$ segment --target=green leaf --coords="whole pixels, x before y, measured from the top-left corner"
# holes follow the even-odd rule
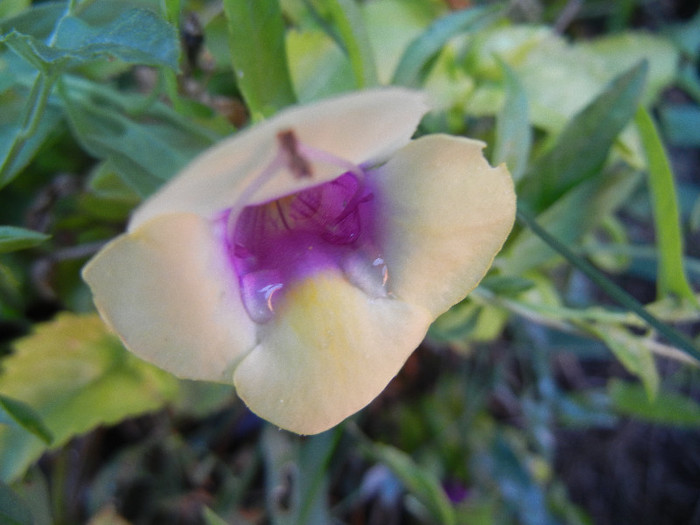
[[[287,35],[287,50],[289,58],[290,71],[296,93],[300,102],[305,103],[348,91],[353,89],[355,80],[353,74],[352,68],[347,57],[336,43],[325,32],[315,29],[308,29],[301,31],[291,30]]]
[[[660,297],[670,293],[690,300],[698,304],[693,291],[687,279],[683,265],[683,246],[677,197],[673,174],[667,156],[653,120],[646,110],[640,107],[636,115],[635,120],[648,161],[649,185],[659,257],[659,265],[657,275],[657,291]]]
[[[71,314],[61,314],[54,321],[37,326],[35,333],[17,341],[14,353],[3,360],[3,373],[0,377],[0,393],[26,403],[36,411],[54,437],[53,446],[61,446],[74,436],[85,432],[101,424],[114,424],[126,418],[158,409],[175,396],[178,382],[174,377],[140,360],[124,349],[116,337],[110,334],[97,315],[80,316]],[[17,479],[46,449],[46,445],[38,438],[23,430],[13,427],[1,427],[0,432],[0,478],[9,481]]]
[[[535,161],[527,172],[519,192],[520,200],[536,211],[542,211],[554,202],[567,191],[592,175],[600,171],[616,138],[634,115],[644,86],[647,68],[647,63],[643,62],[616,78],[607,88],[580,112],[573,119],[562,132],[553,148]]]
[[[659,392],[657,396],[652,399],[647,395],[645,389],[640,385],[612,379],[608,385],[608,392],[614,408],[620,413],[653,423],[686,428],[700,428],[700,405],[694,400],[679,393],[664,391]]]
[[[161,9],[165,15],[165,19],[174,26],[176,27],[179,25],[179,21],[181,14],[181,0],[160,0]]]
[[[577,245],[586,233],[590,232],[618,208],[638,185],[639,178],[637,173],[628,170],[610,173],[607,171],[592,175],[562,196],[553,204],[537,216],[538,223],[558,239],[570,245]],[[525,272],[549,261],[558,253],[546,244],[534,231],[525,228],[509,244],[506,254],[502,261],[502,270],[509,275],[521,275]]]
[[[173,27],[149,10],[141,9],[133,9],[124,13],[111,22],[103,26],[93,27],[74,17],[63,17],[56,30],[56,39],[51,47],[33,36],[14,30],[0,37],[0,43],[4,43],[40,71],[50,76],[55,76],[73,67],[92,61],[108,58],[116,58],[128,63],[134,63],[157,66],[164,66],[177,69],[179,56],[179,40]]]
[[[372,46],[375,51],[374,55],[380,84],[389,85],[403,53],[410,43],[428,28],[430,24],[445,12],[445,7],[442,3],[428,2],[421,0],[374,0],[359,3],[364,16],[365,26]]]
[[[224,11],[227,18],[229,42],[237,82],[240,90],[252,115],[255,120],[272,115],[285,106],[296,102],[287,63],[285,48],[284,24],[278,0],[224,0]]]
[[[0,125],[0,188],[12,181],[31,161],[39,150],[62,123],[61,111],[49,104],[42,113],[34,130],[23,142],[21,149],[10,160],[9,156],[22,131],[21,127],[15,123]],[[3,106],[4,111],[10,110],[7,106]]]
[[[23,500],[5,484],[0,481],[0,523],[7,525],[34,525],[34,520],[30,511]]]
[[[4,0],[0,5],[0,19],[16,14],[28,8],[30,4],[30,0]]]
[[[679,51],[666,36],[653,34],[641,31],[628,30],[623,32],[589,40],[585,40],[578,45],[581,49],[594,55],[598,61],[611,76],[634,66],[642,60],[648,61],[649,65],[648,77],[643,97],[645,103],[652,103],[663,89],[669,86],[676,78],[679,59]]]
[[[57,22],[66,10],[66,1],[50,1],[33,5],[28,9],[18,13],[11,17],[0,20],[0,35],[7,33],[14,30],[20,33],[29,34],[40,40],[47,39],[54,30]],[[5,4],[5,0],[0,3]]]
[[[691,19],[679,24],[674,24],[668,32],[669,36],[684,54],[696,59],[700,56],[700,32],[697,30],[700,23],[700,12],[696,12],[695,16]]]
[[[13,226],[0,226],[0,254],[32,247],[37,245],[47,240],[50,236],[42,233],[27,229]]]
[[[109,160],[112,166],[125,181],[143,197],[150,195],[175,174],[197,154],[210,145],[215,137],[181,118],[170,109],[159,103],[155,103],[140,114],[131,115],[132,98],[120,95],[106,88],[85,82],[78,84],[74,82],[69,85],[62,83],[60,91],[73,132],[86,150],[100,159]]]
[[[377,443],[368,443],[369,450],[376,459],[388,466],[404,485],[409,493],[416,497],[430,512],[435,522],[444,525],[455,524],[455,513],[439,481],[428,471],[416,464],[410,456],[394,447]]]
[[[535,282],[530,279],[518,276],[488,275],[482,281],[479,286],[487,289],[491,292],[501,296],[507,296],[514,297],[522,293],[535,287]]]
[[[176,29],[157,14],[149,10],[136,8],[128,10],[106,25],[93,27],[75,17],[63,18],[57,28],[55,47],[68,50],[76,50],[85,61],[94,60],[107,56],[116,58],[128,63],[168,67],[177,71],[180,52],[180,42]]]
[[[53,440],[53,436],[43,422],[38,414],[27,404],[17,400],[0,394],[0,423],[13,425],[21,427],[35,435],[47,444],[50,445]]]
[[[505,162],[515,182],[520,180],[526,168],[532,144],[532,133],[528,116],[528,103],[526,94],[517,76],[505,62],[501,61],[500,63],[505,75],[505,100],[503,108],[497,117],[495,143],[491,162],[495,165]]]
[[[352,0],[328,0],[326,5],[334,22],[351,64],[355,79],[356,87],[360,89],[378,85],[376,66],[373,52],[359,6]]]
[[[652,353],[649,347],[644,345],[640,337],[633,334],[625,328],[614,325],[602,325],[589,328],[591,331],[606,343],[616,357],[628,371],[639,378],[643,383],[648,399],[654,399],[658,393],[659,383],[659,376]]]
[[[475,30],[488,24],[497,19],[498,8],[481,8],[477,7],[458,11],[439,19],[430,25],[428,29],[418,37],[412,41],[403,54],[395,72],[392,83],[409,87],[418,87],[430,63],[438,54],[449,40],[455,36],[462,33]]]

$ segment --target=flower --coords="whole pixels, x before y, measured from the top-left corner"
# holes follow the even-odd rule
[[[126,233],[113,240],[88,263],[83,272],[101,316],[132,352],[180,377],[231,383],[253,412],[279,426],[301,434],[314,434],[328,429],[365,406],[382,391],[424,337],[432,320],[465,297],[484,275],[513,226],[515,205],[513,185],[506,166],[490,167],[481,154],[482,142],[437,134],[410,140],[427,107],[421,94],[398,88],[363,91],[288,110],[225,141],[205,152],[134,212]]]

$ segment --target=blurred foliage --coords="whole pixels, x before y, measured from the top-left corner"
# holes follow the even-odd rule
[[[697,481],[700,459],[692,451],[700,436],[700,394],[697,377],[700,263],[700,17],[681,2],[626,1],[294,0],[79,0],[57,1],[3,0],[0,4],[0,473],[0,520],[4,523],[325,523],[553,524],[660,523],[660,501],[686,481],[669,466],[645,493],[618,497],[622,511],[604,510],[596,503],[609,465],[597,462],[596,432],[623,435],[627,428],[653,428],[678,446],[654,449],[665,458],[679,453]],[[304,439],[270,427],[248,412],[227,386],[177,380],[128,354],[97,318],[79,272],[86,259],[123,229],[131,210],[199,152],[248,123],[272,115],[286,105],[386,83],[426,90],[434,106],[418,131],[466,135],[485,140],[490,160],[507,163],[517,184],[521,220],[481,287],[435,322],[426,340],[379,399],[338,428]],[[676,502],[663,523],[690,523],[695,511],[696,501]],[[572,468],[567,438],[582,445],[575,452],[598,469],[598,476]],[[630,436],[621,446],[632,451],[636,442]]]

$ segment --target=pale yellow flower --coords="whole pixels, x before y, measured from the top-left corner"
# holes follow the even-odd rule
[[[467,295],[483,277],[513,226],[515,199],[511,178],[505,166],[491,168],[481,154],[481,142],[439,134],[410,140],[427,107],[420,93],[393,88],[361,92],[286,110],[270,120],[239,133],[201,155],[134,213],[127,232],[108,244],[83,270],[100,314],[132,352],[180,377],[234,383],[238,394],[255,413],[281,427],[304,435],[324,431],[365,406],[384,389],[425,335],[431,321]]]

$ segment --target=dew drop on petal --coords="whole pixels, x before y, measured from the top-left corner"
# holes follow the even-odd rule
[[[378,256],[372,257],[362,253],[354,252],[342,260],[341,267],[350,282],[362,290],[368,295],[375,298],[387,296],[388,269],[382,258]]]
[[[278,293],[283,289],[284,285],[280,282],[282,278],[280,272],[273,270],[263,270],[259,271],[253,271],[245,274],[240,277],[241,291],[246,309],[252,320],[259,323],[263,323],[273,319],[275,308],[279,299]]]

